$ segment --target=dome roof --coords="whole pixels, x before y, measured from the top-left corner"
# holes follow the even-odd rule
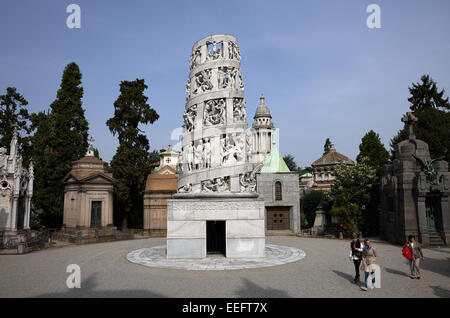
[[[331,148],[331,149],[320,158],[313,162],[312,165],[314,167],[318,166],[335,165],[342,163],[348,165],[354,165],[354,162],[346,156],[342,154],[338,153],[334,147]]]
[[[260,98],[260,104],[257,108],[255,114],[254,119],[261,117],[267,117],[272,118],[270,112],[269,108],[265,105],[264,101],[265,99],[263,93]]]

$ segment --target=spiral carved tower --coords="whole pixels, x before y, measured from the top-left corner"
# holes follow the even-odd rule
[[[181,175],[179,181],[179,192],[203,193],[208,192],[251,192],[255,190],[256,182],[251,174],[252,168],[250,161],[250,140],[247,134],[246,106],[244,96],[244,87],[240,65],[241,57],[236,37],[229,35],[215,35],[201,39],[194,44],[190,60],[190,73],[186,88],[186,104],[184,114],[181,167]]]
[[[229,35],[215,35],[201,39],[194,44],[190,60],[190,71],[186,89],[187,95],[184,116],[182,147],[179,160],[180,176],[178,182],[178,192],[167,204],[167,258],[204,258],[209,253],[220,253],[230,258],[253,257],[263,257],[265,248],[264,201],[256,192],[256,180],[251,161],[251,138],[249,138],[244,95],[244,88],[240,66],[241,57],[236,37]]]

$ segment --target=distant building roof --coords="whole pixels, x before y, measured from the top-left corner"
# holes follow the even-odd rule
[[[275,142],[273,142],[271,151],[267,156],[261,169],[261,173],[271,173],[286,172],[290,172],[290,171],[285,162],[283,158],[279,152],[276,146]]]
[[[312,164],[313,168],[314,166],[331,165],[336,165],[342,162],[343,163],[349,165],[354,165],[355,163],[345,155],[338,153],[334,147],[331,148],[331,149],[320,158],[313,162]]]
[[[302,178],[309,178],[313,177],[313,174],[309,172],[303,174],[299,177]]]

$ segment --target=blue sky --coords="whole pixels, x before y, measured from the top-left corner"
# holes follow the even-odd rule
[[[238,37],[242,56],[242,67],[249,126],[259,101],[259,94],[264,93],[276,127],[280,128],[280,150],[284,155],[290,153],[301,166],[309,165],[322,154],[325,139],[330,136],[338,151],[355,159],[362,136],[371,129],[379,133],[387,149],[390,139],[402,126],[400,118],[408,109],[408,86],[419,80],[421,75],[427,73],[448,93],[450,89],[450,0],[417,1],[409,0],[385,1],[376,0],[318,1],[276,1],[228,0],[223,2],[194,0],[178,1],[128,1],[0,0],[0,93],[4,93],[9,85],[16,87],[30,103],[31,111],[46,110],[55,98],[64,66],[73,61],[79,65],[83,76],[85,114],[90,124],[90,132],[94,137],[102,158],[109,161],[116,151],[117,141],[110,133],[104,122],[113,115],[113,103],[119,95],[119,81],[144,78],[149,88],[146,92],[150,104],[160,115],[160,120],[143,128],[154,150],[176,143],[170,139],[171,131],[182,124],[189,57],[193,43],[206,35],[228,33]],[[66,8],[71,2],[81,6],[81,29],[68,29]],[[368,29],[366,7],[374,2],[381,7],[381,29]]]

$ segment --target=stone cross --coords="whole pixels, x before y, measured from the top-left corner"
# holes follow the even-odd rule
[[[401,121],[405,123],[405,125],[408,129],[409,139],[415,139],[415,136],[413,132],[413,124],[418,121],[417,117],[416,117],[411,113],[413,112],[408,112],[402,117]]]

